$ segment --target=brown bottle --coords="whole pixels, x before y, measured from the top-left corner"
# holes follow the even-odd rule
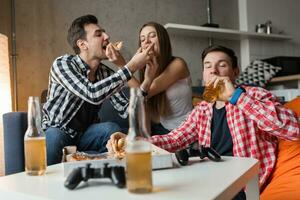
[[[214,89],[214,87],[213,83],[205,87],[205,89],[203,95],[203,100],[207,101],[207,102],[211,103],[215,102],[218,98],[219,94],[222,92],[224,85],[224,84],[221,80]]]
[[[134,193],[148,193],[152,191],[152,165],[151,144],[144,139],[149,138],[149,135],[146,126],[144,103],[144,97],[143,97],[140,89],[136,88],[131,88],[130,93],[129,116],[129,120],[130,126],[127,138],[126,153],[126,183],[128,191]]]
[[[41,127],[41,109],[39,99],[38,97],[34,97],[30,96],[28,100],[28,127],[25,134],[24,139],[25,166],[25,170],[27,174],[32,175],[42,175],[45,173],[47,164],[46,155],[46,147],[45,134]]]

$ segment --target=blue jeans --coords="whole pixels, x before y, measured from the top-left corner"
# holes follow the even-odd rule
[[[62,158],[62,150],[65,146],[76,145],[78,151],[92,151],[100,153],[107,151],[106,144],[109,139],[111,134],[115,132],[120,131],[120,127],[116,123],[110,122],[101,123],[93,124],[82,134],[78,134],[73,138],[71,137],[63,131],[58,128],[50,127],[45,131],[46,135],[47,159],[47,164],[50,165],[55,164],[61,162]]]

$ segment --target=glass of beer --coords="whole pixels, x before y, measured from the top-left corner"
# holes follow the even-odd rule
[[[127,183],[126,181],[127,187],[129,192],[136,193],[148,193],[152,191],[152,165],[151,148],[151,144],[148,142],[140,140],[141,141],[136,141],[132,144],[127,145],[126,152],[126,171]]]
[[[27,174],[32,175],[42,175],[45,173],[46,169],[46,146],[45,137],[36,137],[32,138],[25,138],[24,142],[25,150],[25,170]]]
[[[220,83],[219,81],[217,85],[215,88],[213,84],[212,84],[205,86],[205,89],[203,93],[203,100],[207,101],[207,102],[211,103],[215,102],[218,98],[219,94],[222,92],[224,85],[224,84],[221,80]]]

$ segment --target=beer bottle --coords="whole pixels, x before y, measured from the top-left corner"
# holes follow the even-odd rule
[[[39,98],[30,96],[28,100],[28,127],[25,134],[24,139],[25,166],[25,170],[27,174],[32,175],[42,175],[45,173],[47,164],[46,155],[46,147],[45,134],[41,127],[41,108]]]
[[[152,191],[152,167],[151,144],[146,139],[150,137],[147,130],[145,114],[144,102],[144,98],[140,89],[136,88],[131,88],[130,92],[129,115],[129,123],[130,125],[128,135],[126,139],[127,144],[126,149],[126,180],[127,187],[129,192],[138,193],[148,193]]]

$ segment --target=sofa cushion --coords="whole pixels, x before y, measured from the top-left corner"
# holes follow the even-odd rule
[[[255,60],[241,73],[236,81],[239,84],[248,85],[252,85],[256,86],[265,87],[268,82],[283,68],[275,66],[260,60]]]
[[[7,175],[19,172],[24,171],[24,135],[27,128],[27,113],[25,112],[8,112],[10,113],[5,113],[3,116],[3,122],[4,144],[4,148],[5,170],[5,175]]]
[[[260,196],[262,200],[282,200],[282,199],[286,200],[298,198],[300,197],[300,140],[296,141],[279,140],[278,153],[277,162],[273,174],[271,175],[270,182]],[[295,111],[300,118],[300,97],[299,97],[284,105],[287,107]]]
[[[118,111],[114,108],[109,99],[106,99],[103,103],[100,110],[98,114],[101,122],[114,122],[118,124],[121,128],[121,131],[127,134],[129,126],[128,119],[129,118],[124,119],[119,116]],[[121,91],[125,94],[128,99],[130,95],[129,93],[130,89],[128,87],[124,87]]]

